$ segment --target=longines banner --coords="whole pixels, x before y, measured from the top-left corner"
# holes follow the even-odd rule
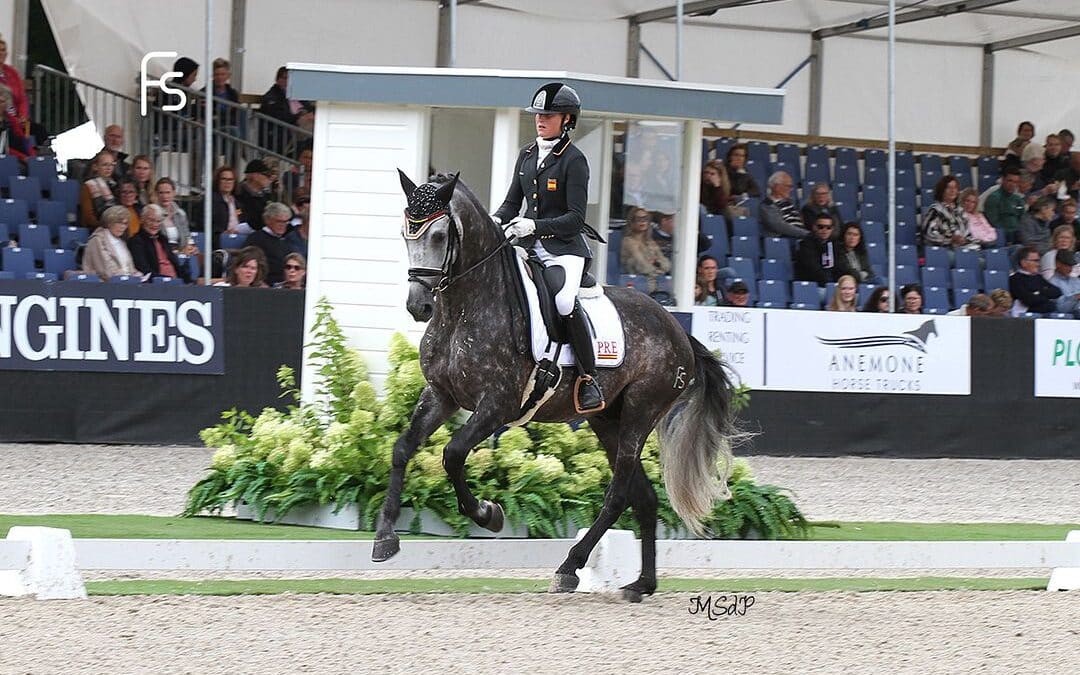
[[[771,310],[766,314],[765,388],[772,390],[862,393],[933,394],[970,395],[971,350],[970,343],[970,318],[944,316],[863,314],[788,310]]]
[[[220,374],[224,372],[223,289],[157,285],[93,284],[75,282],[49,283],[30,281],[0,282],[0,369],[195,374]]]
[[[1038,397],[1080,397],[1080,325],[1079,321],[1038,319],[1035,321],[1034,342],[1034,394]]]
[[[720,350],[723,359],[735,374],[738,381],[753,388],[764,387],[765,357],[765,315],[767,310],[735,307],[694,307],[691,333],[711,351]]]

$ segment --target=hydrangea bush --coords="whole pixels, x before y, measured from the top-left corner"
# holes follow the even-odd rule
[[[333,504],[336,510],[357,503],[364,527],[372,529],[386,491],[393,443],[406,426],[424,384],[417,349],[400,334],[393,335],[389,350],[390,370],[382,400],[377,396],[358,353],[350,349],[325,300],[318,305],[310,367],[321,373],[321,386],[312,403],[299,404],[294,372],[282,366],[277,377],[288,403],[284,411],[266,407],[257,417],[234,409],[222,414],[222,423],[201,432],[203,443],[216,449],[208,475],[190,490],[184,516],[220,512],[224,506],[247,503],[262,521],[270,508],[279,517],[298,505]],[[590,525],[600,509],[611,474],[604,452],[587,426],[534,423],[509,429],[475,449],[466,463],[468,483],[478,498],[500,502],[510,523],[527,526],[531,537],[567,536],[577,527]],[[715,537],[805,537],[808,523],[782,489],[756,484],[745,461],[737,461],[729,482],[733,499],[718,503],[707,525]],[[457,417],[438,429],[409,463],[402,503],[419,513],[429,509],[463,535],[472,522],[457,512],[455,495],[442,466],[442,449],[463,420]],[[660,521],[674,531],[681,526],[663,487],[656,434],[650,436],[641,455],[644,470],[658,491]],[[637,530],[629,509],[617,526]],[[748,397],[743,389],[735,400],[743,405]]]

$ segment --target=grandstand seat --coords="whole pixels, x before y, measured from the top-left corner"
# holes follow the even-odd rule
[[[76,268],[75,253],[73,250],[48,248],[43,253],[43,268],[45,272],[50,272],[54,274],[59,278],[63,278],[65,272]]]
[[[715,142],[715,158],[726,161],[727,154],[731,147],[737,143],[737,139],[730,137],[720,137]]]
[[[808,159],[804,174],[804,189],[809,188],[818,183],[829,184],[832,182],[828,163],[819,163],[813,162]]]
[[[0,155],[0,187],[7,187],[10,178],[18,176],[22,173],[20,162],[14,155]]]
[[[898,245],[908,245],[913,246],[917,244],[918,231],[916,226],[912,223],[898,220],[896,224],[895,243]]]
[[[757,222],[756,218],[747,216],[739,216],[734,219],[732,230],[732,237],[750,237],[757,238],[761,236],[759,223]]]
[[[734,236],[731,241],[731,255],[755,260],[760,257],[760,240],[755,236]]]
[[[176,277],[170,277],[154,276],[151,283],[162,285],[183,285],[184,281],[180,278]],[[647,291],[647,278],[646,281],[646,288],[641,290]]]
[[[703,165],[709,161],[712,152],[714,147],[712,139],[702,139],[702,163]]]
[[[980,271],[976,268],[958,268],[951,270],[950,279],[952,288],[977,288],[980,286],[981,276]]]
[[[37,224],[47,227],[54,236],[58,234],[60,228],[67,226],[68,221],[65,207],[62,202],[51,200],[38,200],[36,208],[36,220]]]
[[[89,233],[86,228],[74,226],[66,226],[60,228],[58,232],[58,243],[60,248],[75,250],[81,244],[87,244]]]
[[[1070,320],[1076,318],[1073,314],[1065,313],[1055,312],[1053,313],[1046,314],[1044,318],[1057,319],[1065,319]]]
[[[949,275],[950,269],[947,267],[924,266],[921,270],[921,282],[924,287],[935,286],[944,287],[948,287],[950,282]]]
[[[1009,253],[1007,249],[1000,248],[986,249],[983,253],[986,269],[992,269],[997,270],[1007,276],[1011,269]]]
[[[836,147],[835,153],[834,182],[845,182],[855,184],[860,184],[858,169],[858,153],[854,148],[844,147]]]
[[[902,187],[914,191],[916,188],[916,178],[913,170],[896,168],[896,183],[898,187]]]
[[[924,265],[934,267],[947,268],[951,267],[949,253],[949,249],[937,246],[926,246],[924,250]]]
[[[887,240],[883,222],[875,221],[869,221],[865,220],[865,211],[864,214],[864,221],[861,226],[863,231],[863,240],[868,244],[872,242],[885,246]]]
[[[242,247],[247,236],[242,234],[224,232],[219,237],[219,247],[225,249],[238,249]]]
[[[947,313],[951,308],[949,300],[947,288],[940,286],[923,286],[923,294],[924,300],[923,305],[926,310],[938,310],[933,313]]]
[[[959,269],[961,268],[966,269],[982,270],[982,260],[978,251],[961,249],[954,252],[953,267]]]
[[[760,302],[772,303],[774,306],[785,307],[791,302],[791,296],[788,281],[772,279],[763,279],[758,282],[758,298]]]
[[[897,264],[894,269],[895,275],[895,283],[898,287],[912,283],[919,283],[920,281],[917,267],[907,265]]]
[[[790,238],[778,237],[768,237],[764,239],[764,247],[763,254],[765,258],[780,259],[785,259],[789,261],[792,259],[792,244],[794,240]]]
[[[858,199],[858,185],[854,183],[838,182],[833,187],[833,194],[834,200],[840,201],[841,200],[849,202],[853,204],[857,203]]]
[[[766,167],[771,164],[770,149],[768,143],[761,141],[749,141],[747,144],[747,160],[759,163]],[[764,183],[761,187],[764,188]]]
[[[802,184],[801,159],[801,152],[799,147],[790,143],[779,143],[776,147],[777,162],[786,166],[789,173],[796,184]]]
[[[983,274],[983,289],[988,293],[996,289],[1001,288],[1008,289],[1008,273],[1004,273],[996,269],[986,269]]]
[[[52,186],[56,182],[58,177],[56,161],[54,157],[48,156],[42,156],[27,159],[27,175],[35,178],[39,181],[41,189],[51,193]]]
[[[895,220],[898,226],[907,227],[911,227],[917,233],[918,220],[914,206],[910,206],[898,201],[895,205]],[[897,192],[901,191],[898,188]],[[918,235],[913,235],[913,238]]]
[[[198,256],[191,256],[183,254],[178,254],[177,257],[181,267],[187,269],[189,278],[193,280],[201,276],[201,268]]]
[[[958,287],[954,285],[953,292],[953,303],[956,308],[966,305],[969,299],[975,294],[979,292],[977,288],[965,287]]]
[[[114,275],[109,280],[110,283],[141,284],[143,279],[137,275]]]
[[[27,202],[23,200],[9,199],[0,200],[0,222],[13,226],[23,223],[30,222],[29,208]]]
[[[0,250],[0,258],[2,258],[2,266],[3,270],[13,272],[17,278],[23,278],[29,272],[35,272],[34,255],[32,250],[24,248],[11,247]]]
[[[619,229],[609,230],[607,237],[607,254],[606,283],[609,285],[614,285],[618,283],[618,279],[620,272],[620,258],[622,234],[622,230]]]
[[[35,205],[42,197],[40,180],[35,177],[18,176],[10,178],[9,182],[8,192],[11,199],[24,201],[28,205]]]
[[[40,225],[23,223],[18,226],[19,247],[33,250],[36,260],[41,261],[45,250],[52,248],[51,239],[51,233],[48,228]]]
[[[930,207],[934,201],[934,190],[932,186],[928,187],[924,186],[919,190],[920,198],[920,204],[923,212]]]
[[[819,144],[814,144],[806,147],[806,164],[813,163],[823,165],[828,168],[830,154],[827,146]]]
[[[969,158],[965,156],[954,155],[949,157],[949,163],[950,173],[958,178],[961,189],[972,187],[972,171],[971,162]]]
[[[2,270],[0,270],[0,280],[14,280],[15,276],[13,272]]]
[[[91,283],[100,283],[102,281],[98,275],[84,272],[73,271],[73,272],[65,277],[65,281],[71,281]]]
[[[25,278],[29,280],[35,280],[47,282],[54,282],[58,280],[58,275],[51,272],[39,271],[27,272]]]
[[[865,245],[869,259],[872,265],[881,265],[883,266],[887,264],[887,247],[883,244],[869,240]]]
[[[895,165],[897,170],[902,170],[914,173],[915,169],[915,158],[913,153],[909,150],[899,150],[896,154],[896,158]]]
[[[897,244],[895,255],[896,264],[914,267],[918,267],[918,254],[916,246],[905,244]]]
[[[10,235],[10,229],[7,223],[0,222],[0,247],[7,246],[11,238]]]
[[[888,220],[887,205],[884,201],[871,201],[864,199],[862,205],[860,216],[865,225],[867,221],[883,223]]]
[[[865,171],[865,175],[863,183],[864,188],[871,185],[883,190],[887,188],[888,184],[887,172],[884,168],[876,167],[867,167]]]
[[[988,189],[997,182],[1000,176],[1000,165],[999,161],[996,157],[984,156],[978,158],[977,162],[978,184],[980,193]]]
[[[858,220],[858,209],[857,200],[853,199],[835,199],[834,204],[840,214],[840,216],[844,223]]]
[[[869,149],[864,152],[864,161],[866,169],[874,168],[879,169],[884,171],[887,167],[888,163],[887,158],[887,154],[884,150],[876,149]]]
[[[762,279],[771,280],[781,280],[787,282],[791,281],[793,277],[793,264],[790,258],[786,259],[766,258],[762,261]]]
[[[68,180],[55,182],[50,193],[50,198],[55,201],[59,201],[64,204],[66,212],[69,215],[68,222],[71,223],[75,222],[81,190],[81,184],[78,180]]]
[[[897,184],[895,193],[896,203],[898,207],[902,206],[914,213],[917,209],[917,202],[916,189],[912,186],[906,186]]]
[[[805,281],[796,281],[792,283],[792,302],[796,304],[801,304],[813,309],[821,309],[822,305],[822,290],[815,282]]]
[[[623,274],[619,278],[619,286],[634,288],[643,292],[648,292],[648,279],[645,275]]]
[[[801,302],[793,302],[789,304],[789,309],[798,310],[821,310],[820,305],[816,306],[812,306],[809,304]]]
[[[726,264],[734,270],[735,276],[744,280],[748,286],[756,286],[755,281],[757,277],[755,271],[755,261],[750,259],[736,256],[729,256]]]
[[[705,253],[714,257],[719,261],[726,260],[730,252],[729,240],[725,235],[711,237],[709,249]]]
[[[703,233],[716,237],[728,238],[728,233],[726,220],[723,215],[703,214],[700,219],[700,228]]]
[[[943,166],[943,160],[940,155],[930,154],[923,154],[919,156],[920,178],[920,184],[923,188],[932,187],[942,176],[944,171]]]
[[[190,236],[193,241],[193,243],[197,250],[202,251],[205,238],[205,232],[201,231],[194,231],[194,230],[190,232]]]
[[[878,286],[874,284],[867,284],[859,284],[857,291],[857,301],[860,307],[869,299],[873,292]]]
[[[763,163],[748,159],[746,165],[746,170],[754,179],[758,184],[763,192],[767,189],[767,183],[769,162]],[[756,214],[756,208],[750,212]]]

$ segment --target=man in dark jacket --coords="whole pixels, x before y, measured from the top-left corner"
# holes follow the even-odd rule
[[[270,87],[260,100],[260,113],[286,124],[308,128],[313,116],[313,108],[310,103],[287,98],[288,73],[287,68],[283,65],[277,71],[274,85]],[[261,124],[260,136],[261,144],[283,155],[291,135],[287,129],[270,123]]]
[[[128,245],[135,267],[144,274],[149,274],[153,277],[167,277],[180,278],[186,283],[191,283],[190,271],[186,265],[181,265],[177,256],[173,251],[166,236],[162,233],[161,228],[165,213],[163,209],[156,204],[149,204],[140,212],[140,230],[129,239]]]
[[[1020,249],[1018,256],[1019,269],[1009,277],[1009,290],[1014,299],[1026,306],[1028,311],[1035,313],[1051,313],[1057,311],[1056,300],[1062,295],[1062,291],[1044,278],[1040,273],[1040,265],[1041,257],[1037,249],[1032,246],[1025,246]]]
[[[821,285],[835,281],[838,275],[837,264],[837,245],[832,238],[836,223],[827,215],[821,215],[814,221],[812,235],[800,241],[795,256],[795,279],[805,281],[814,281]]]
[[[839,225],[844,221],[832,200],[831,189],[827,183],[818,183],[813,186],[808,202],[802,207],[801,212],[807,230],[811,230],[819,215],[828,215],[837,226],[834,230],[834,238],[839,238],[841,234]]]
[[[240,222],[246,222],[253,230],[257,230],[262,222],[262,215],[266,207],[270,203],[269,192],[272,186],[274,178],[273,170],[262,160],[257,158],[250,161],[246,166],[244,179],[236,190],[235,197],[237,204],[241,212],[239,216]]]
[[[292,248],[285,238],[292,215],[292,211],[287,205],[272,201],[263,212],[263,219],[264,227],[250,234],[245,241],[244,246],[254,246],[262,250],[265,255],[267,263],[267,272],[266,283],[271,286],[284,280],[284,261],[286,256],[292,252]]]

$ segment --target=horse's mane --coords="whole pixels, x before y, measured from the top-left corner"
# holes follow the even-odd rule
[[[455,196],[459,196],[470,205],[480,219],[480,221],[484,226],[494,228],[496,227],[490,217],[486,209],[472,191],[462,180],[458,180],[455,190]],[[441,173],[437,173],[429,177],[428,182],[434,184],[441,186],[453,179],[453,175]]]

